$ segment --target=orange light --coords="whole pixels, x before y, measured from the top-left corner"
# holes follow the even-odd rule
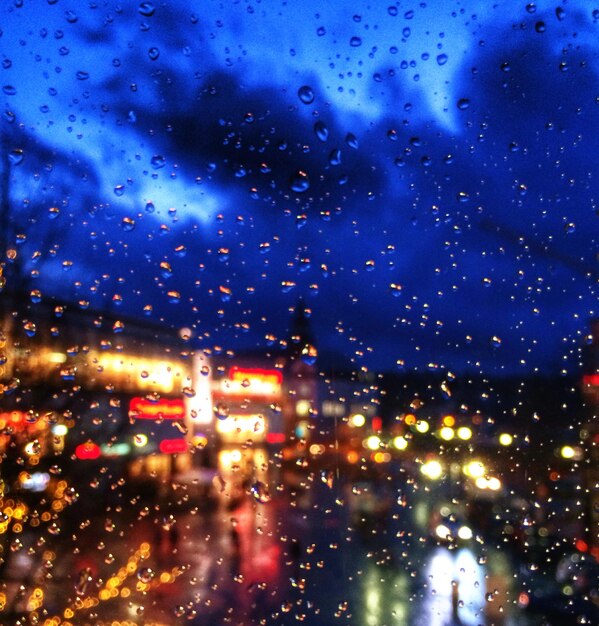
[[[405,423],[409,426],[415,425],[417,421],[416,417],[412,414],[407,414],[404,419]]]
[[[443,419],[442,421],[443,425],[449,427],[453,427],[455,424],[455,418],[451,415],[446,415]]]
[[[162,399],[156,402],[152,402],[144,398],[138,397],[133,397],[130,402],[130,408],[129,413],[130,417],[137,419],[185,419],[185,407],[183,399]]]

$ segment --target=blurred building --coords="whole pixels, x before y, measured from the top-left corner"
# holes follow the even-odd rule
[[[584,371],[582,379],[582,392],[586,401],[587,409],[587,416],[586,423],[583,429],[583,435],[586,446],[585,486],[587,491],[586,520],[588,530],[586,540],[594,556],[599,559],[599,318],[591,321],[591,329],[587,338],[584,362]]]

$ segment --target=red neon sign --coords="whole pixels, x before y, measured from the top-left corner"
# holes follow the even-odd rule
[[[78,459],[83,460],[93,460],[99,458],[101,454],[101,450],[99,446],[92,442],[87,442],[77,446],[75,450],[75,454]]]
[[[182,453],[187,451],[187,443],[185,439],[166,439],[159,442],[159,449],[162,453],[169,454],[173,454]]]
[[[229,380],[242,382],[245,380],[251,381],[253,380],[274,385],[281,385],[283,378],[281,371],[275,369],[253,368],[241,368],[237,366],[232,366],[229,371]]]
[[[267,443],[272,444],[277,444],[284,443],[285,441],[285,434],[283,433],[274,432],[270,432],[266,435],[266,439]]]
[[[150,419],[154,420],[161,419],[185,419],[185,405],[183,399],[162,399],[155,402],[139,397],[133,397],[130,402],[130,407],[129,411],[130,417],[137,419]]]

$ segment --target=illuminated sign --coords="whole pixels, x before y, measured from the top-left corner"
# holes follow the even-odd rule
[[[159,442],[159,450],[163,453],[168,454],[172,454],[183,453],[187,451],[187,443],[185,439],[166,439]]]
[[[274,432],[270,432],[266,435],[266,439],[267,443],[272,444],[280,444],[285,442],[285,435],[284,433]]]
[[[83,460],[93,460],[99,458],[101,454],[101,448],[96,444],[91,442],[87,442],[77,446],[75,450],[75,454],[78,459]]]
[[[583,376],[583,384],[586,386],[599,386],[599,374],[593,374],[591,375],[587,375]]]
[[[215,391],[218,393],[229,396],[241,396],[250,398],[255,397],[275,397],[281,395],[282,374],[279,370],[258,368],[242,368],[235,366],[230,369],[228,378],[216,382]]]
[[[133,397],[130,403],[129,414],[131,418],[140,419],[150,419],[154,420],[163,419],[185,419],[185,405],[183,399],[161,399],[155,402],[139,397]]]

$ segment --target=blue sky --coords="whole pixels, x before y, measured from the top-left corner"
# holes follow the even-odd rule
[[[588,3],[447,2],[442,0],[386,4],[294,2],[121,3],[23,2],[2,8],[2,132],[11,155],[11,207],[16,234],[26,234],[22,257],[29,259],[39,248],[37,287],[45,296],[58,295],[139,315],[151,304],[151,319],[193,328],[202,346],[241,350],[285,338],[290,308],[303,296],[310,308],[320,351],[369,369],[432,368],[489,373],[577,371],[589,319],[597,314],[597,132],[599,125],[597,35],[599,16]]]

